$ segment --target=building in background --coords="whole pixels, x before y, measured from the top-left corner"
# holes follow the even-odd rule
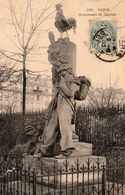
[[[37,75],[35,76],[27,75],[26,90],[26,112],[31,111],[41,111],[47,108],[50,101],[51,101],[52,97],[52,81],[50,77],[48,76]],[[22,74],[21,76],[17,75],[13,75],[9,81],[8,82],[8,86],[4,88],[4,86],[0,91],[0,113],[11,112],[22,112],[23,89],[23,85]]]

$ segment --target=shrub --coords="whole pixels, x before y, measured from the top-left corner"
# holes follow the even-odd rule
[[[39,133],[39,135],[41,135],[44,129],[45,124],[47,117],[46,111],[42,111],[44,112],[34,113],[27,113],[24,119],[23,115],[21,113],[5,114],[0,115],[0,153],[1,153],[0,155],[4,155],[8,153],[16,144],[23,144],[27,142],[27,137],[25,131],[25,127],[29,125],[30,125],[36,128],[36,129]]]

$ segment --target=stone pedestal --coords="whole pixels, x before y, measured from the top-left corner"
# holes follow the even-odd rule
[[[73,129],[72,134],[72,138],[75,145],[75,150],[72,154],[71,156],[75,156],[78,157],[82,155],[82,156],[85,155],[83,156],[88,156],[92,155],[92,144],[90,143],[79,142],[79,138],[78,135],[75,134],[75,125],[72,125],[72,131]]]
[[[74,141],[76,150],[72,152],[74,153],[71,154],[71,156],[76,157],[80,158],[78,157],[81,156],[91,156],[92,154],[92,144],[89,143],[75,142]]]
[[[24,169],[27,176],[24,178],[28,181],[26,183],[27,187],[27,191],[29,189],[29,185],[34,190],[34,186],[33,182],[35,181],[35,189],[37,192],[41,192],[42,195],[47,195],[49,194],[53,195],[62,194],[66,195],[75,193],[76,194],[83,194],[81,193],[89,194],[89,190],[90,191],[97,188],[98,190],[102,188],[102,183],[104,180],[104,169],[102,169],[106,164],[106,158],[104,157],[92,156],[92,144],[86,143],[78,142],[78,139],[74,139],[74,142],[76,150],[71,154],[71,156],[65,159],[58,159],[51,157],[46,157],[36,158],[35,159],[33,155],[29,155],[24,157],[24,165],[23,169]],[[27,174],[29,171],[31,176],[29,180],[29,174]],[[35,174],[35,179],[34,177]]]
[[[93,183],[94,181],[94,184],[102,182],[102,171],[101,167],[106,165],[106,159],[105,157],[91,156],[86,156],[82,155],[78,156],[71,156],[66,159],[47,158],[43,158],[39,159],[35,158],[31,155],[27,156],[25,156],[24,161],[24,170],[28,170],[28,167],[30,167],[30,174],[31,172],[32,174],[35,169],[36,175],[36,179],[37,183],[44,185],[47,185],[54,188],[60,188],[60,184],[62,188],[67,186],[68,184],[68,187],[80,185],[89,185]]]

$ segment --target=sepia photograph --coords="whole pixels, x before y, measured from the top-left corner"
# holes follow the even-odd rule
[[[125,0],[28,0],[0,0],[0,195],[125,195],[125,10]]]

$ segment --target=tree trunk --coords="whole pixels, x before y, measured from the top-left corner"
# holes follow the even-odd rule
[[[23,106],[22,104],[23,117],[25,115],[26,105],[26,69],[25,64],[26,60],[26,56],[24,53],[23,60]]]

